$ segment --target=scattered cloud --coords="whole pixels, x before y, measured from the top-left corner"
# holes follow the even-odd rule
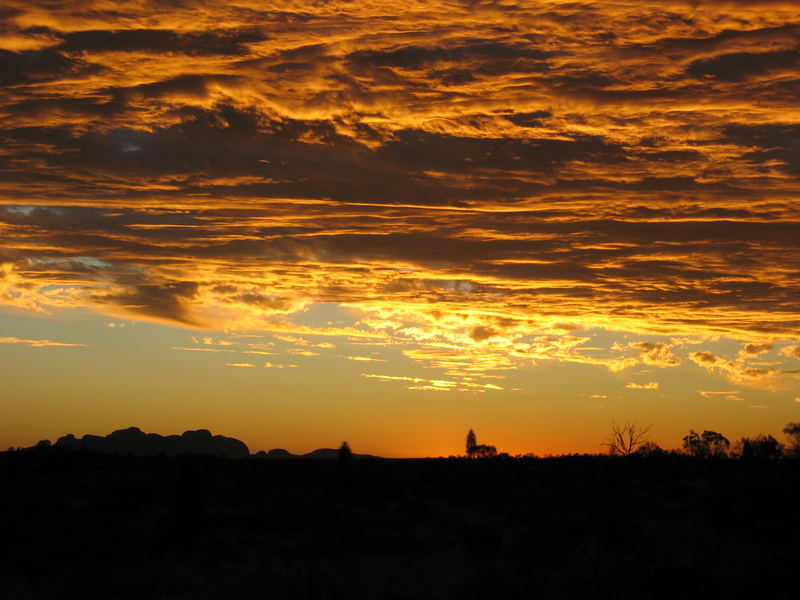
[[[800,379],[800,369],[788,369],[772,368],[762,363],[754,363],[750,361],[750,357],[756,357],[767,350],[757,349],[751,352],[740,352],[736,360],[727,359],[708,351],[699,351],[690,353],[689,357],[691,361],[709,371],[723,374],[732,382],[737,384],[769,389],[787,385],[791,382]]]
[[[786,356],[800,359],[800,345],[790,345],[792,346],[787,346],[781,349],[781,353]]]
[[[718,398],[722,398],[727,400],[738,401],[742,401],[743,399],[741,392],[737,391],[708,391],[698,390],[699,395],[704,398],[709,399]]]
[[[225,366],[233,367],[248,368],[252,368],[255,366],[251,363],[225,363]]]
[[[459,381],[439,379],[431,379],[415,377],[362,373],[363,377],[375,379],[390,382],[398,382],[404,384],[407,389],[422,391],[460,391],[479,392],[504,390],[506,388],[493,384],[488,384],[476,383],[464,380]]]
[[[651,382],[642,384],[631,382],[625,385],[626,389],[647,390],[659,390],[659,382]]]
[[[287,349],[287,353],[295,355],[303,356],[307,357],[318,356],[321,354],[310,350],[302,349]]]
[[[190,347],[176,346],[172,346],[172,349],[176,350],[187,351],[213,352],[234,352],[234,350],[217,348],[203,347]]]

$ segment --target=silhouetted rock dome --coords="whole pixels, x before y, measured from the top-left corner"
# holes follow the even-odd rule
[[[295,456],[286,450],[279,448],[275,448],[277,449],[272,449],[267,452],[266,455],[269,458],[292,458]]]
[[[182,435],[163,436],[153,433],[145,433],[136,426],[114,431],[105,437],[88,434],[79,439],[70,433],[57,440],[56,446],[78,449],[82,448],[93,451],[120,454],[128,454],[144,456],[163,454],[169,456],[188,454],[202,454],[236,458],[249,456],[249,448],[238,439],[213,434],[206,429],[185,431]]]

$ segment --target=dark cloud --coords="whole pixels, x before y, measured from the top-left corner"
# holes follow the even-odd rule
[[[409,46],[388,50],[359,50],[349,55],[347,61],[353,68],[360,69],[375,67],[391,67],[407,69],[417,69],[427,68],[442,63],[467,64],[475,62],[478,66],[477,72],[494,73],[533,70],[543,70],[547,67],[543,61],[554,55],[552,52],[543,50],[532,45],[516,42],[500,42],[488,40],[462,40],[460,44],[446,47],[416,46]]]
[[[800,64],[800,51],[796,49],[757,53],[742,52],[727,54],[708,59],[703,59],[692,62],[686,71],[691,75],[697,77],[709,76],[720,80],[733,82],[740,81],[756,76],[779,70],[795,70]]]
[[[577,137],[571,140],[553,139],[522,140],[503,138],[468,138],[450,135],[438,135],[420,131],[407,130],[398,132],[396,141],[389,142],[378,150],[378,156],[404,168],[456,172],[472,171],[476,169],[521,170],[536,172],[550,171],[555,165],[572,160],[590,160],[603,163],[616,163],[625,160],[625,152],[623,148],[596,136]]]
[[[51,81],[66,77],[84,76],[90,74],[95,74],[102,68],[98,65],[89,63],[82,60],[70,58],[55,50],[49,49],[33,51],[11,52],[0,49],[0,87],[4,87],[39,83]]]
[[[102,303],[109,303],[132,313],[144,316],[193,325],[199,324],[190,315],[187,304],[195,295],[198,289],[198,284],[191,282],[177,282],[161,285],[146,284],[133,286],[127,291],[120,294],[97,298]]]
[[[170,30],[148,29],[133,29],[112,31],[88,30],[65,34],[59,49],[69,53],[120,52],[179,53],[190,55],[242,55],[248,52],[247,44],[268,39],[258,30],[226,30],[196,33],[179,33]]]
[[[798,27],[789,6],[738,3],[734,16],[725,2],[704,2],[687,14],[673,2],[520,5],[475,1],[465,12],[437,2],[392,15],[374,13],[371,5],[297,3],[295,12],[265,12],[258,6],[163,1],[154,21],[151,2],[96,11],[53,2],[32,12],[21,0],[12,0],[14,14],[4,26],[0,59],[0,185],[6,206],[0,209],[8,281],[24,280],[17,297],[43,286],[35,302],[46,304],[49,290],[72,284],[67,297],[151,317],[193,323],[203,303],[220,304],[220,313],[289,311],[301,297],[328,302],[393,302],[422,311],[438,306],[520,318],[547,314],[560,323],[597,316],[601,323],[761,340],[753,331],[796,335],[800,237],[796,202],[800,128],[796,121]],[[461,332],[488,347],[495,328],[490,318],[475,318]],[[640,345],[636,358],[664,366],[674,359],[666,346]],[[33,20],[49,25],[25,29]]]

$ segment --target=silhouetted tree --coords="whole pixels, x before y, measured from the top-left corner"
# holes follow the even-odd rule
[[[784,452],[783,444],[770,435],[760,434],[752,438],[743,437],[736,445],[737,454],[743,459],[776,459],[782,457]]]
[[[46,449],[51,447],[52,445],[51,441],[48,439],[45,439],[38,441],[36,445],[36,448],[42,449]]]
[[[348,443],[345,440],[338,449],[337,458],[338,467],[340,479],[345,483],[349,482],[351,473],[352,452]]]
[[[790,441],[786,451],[787,455],[796,457],[800,457],[800,423],[796,423],[792,422],[787,424],[787,426],[781,431],[789,437]]]
[[[469,458],[473,458],[475,453],[475,449],[477,445],[476,435],[472,429],[470,429],[467,435],[466,442],[466,453]]]
[[[634,453],[643,445],[648,442],[646,436],[651,427],[643,428],[639,427],[635,422],[627,422],[622,426],[612,423],[612,432],[608,439],[603,445],[608,448],[608,453],[613,456],[626,456]]]
[[[487,445],[477,444],[477,439],[474,431],[470,429],[467,436],[466,444],[467,456],[470,458],[485,458],[497,456],[497,451],[495,446]]]
[[[683,438],[683,449],[689,455],[702,458],[719,457],[727,456],[730,444],[729,440],[719,433],[714,431],[704,430],[701,435],[691,429],[689,434]]]

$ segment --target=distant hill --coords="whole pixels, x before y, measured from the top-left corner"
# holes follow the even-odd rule
[[[130,454],[142,456],[158,455],[163,454],[169,456],[188,454],[201,454],[237,458],[246,457],[250,455],[247,445],[241,441],[234,438],[216,435],[204,429],[187,431],[180,435],[163,436],[155,433],[145,433],[135,426],[125,429],[117,430],[106,436],[100,436],[88,434],[78,439],[72,433],[60,438],[55,442],[55,447],[90,450],[100,452],[119,454]]]
[[[260,451],[252,455],[256,458],[265,459],[292,459],[307,458],[327,460],[333,460],[338,458],[338,450],[330,448],[321,448],[302,455],[293,454],[284,449],[273,449],[266,452]],[[355,459],[380,459],[381,457],[365,454],[354,454],[351,455]]]

